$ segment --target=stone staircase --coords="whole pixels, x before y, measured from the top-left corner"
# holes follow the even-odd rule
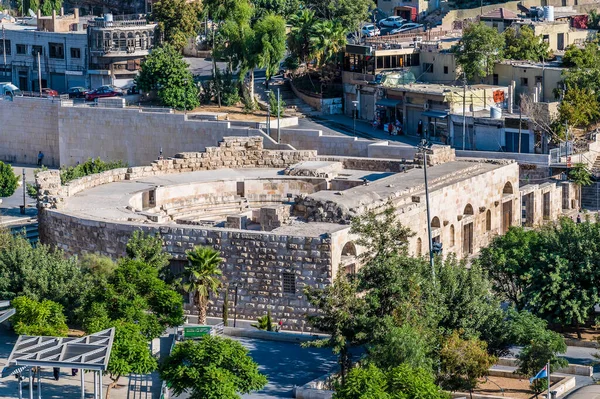
[[[269,88],[275,92],[279,87],[280,93],[280,97],[285,103],[285,108],[284,115],[301,118],[308,116],[315,116],[320,115],[320,112],[316,110],[295,95],[291,88],[289,80],[278,80],[270,82]],[[256,91],[261,101],[265,102],[267,101],[267,97],[264,91],[264,87]]]

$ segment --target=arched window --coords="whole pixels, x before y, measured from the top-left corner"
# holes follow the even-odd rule
[[[488,209],[486,213],[486,231],[491,231],[491,211]]]
[[[504,186],[503,190],[503,194],[513,194],[513,188],[511,183],[509,182],[507,182]]]
[[[464,209],[463,215],[472,215],[474,214],[472,205],[471,204],[467,204]]]
[[[119,46],[120,50],[125,51],[127,50],[127,41],[125,33],[121,33],[119,39]]]
[[[439,228],[441,227],[440,220],[438,217],[434,217],[431,221],[431,227],[434,228]]]
[[[148,37],[145,31],[142,35],[141,47],[144,51],[145,50],[148,48]]]
[[[423,256],[422,255],[422,242],[421,238],[417,238],[416,256],[419,257]]]
[[[454,225],[450,225],[450,247],[453,247],[455,244],[455,230]]]
[[[356,250],[355,244],[352,242],[347,242],[343,247],[341,255],[344,256],[356,256],[357,253]]]
[[[119,48],[119,37],[117,33],[115,32],[112,37],[112,49],[116,50],[117,49]]]
[[[137,48],[141,48],[141,37],[139,33],[140,32],[136,32],[135,37],[135,47]]]
[[[129,32],[127,36],[127,45],[128,49],[130,48],[134,48],[135,46],[135,41],[134,34],[131,32]]]

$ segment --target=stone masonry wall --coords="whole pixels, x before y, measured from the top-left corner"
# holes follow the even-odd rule
[[[115,223],[79,218],[56,210],[46,209],[40,213],[40,232],[44,243],[60,248],[68,254],[99,253],[114,258],[124,256],[126,243],[134,230],[141,230],[147,233],[160,233],[164,240],[164,249],[177,260],[185,260],[185,251],[199,245],[208,245],[219,251],[224,259],[223,272],[227,285],[239,284],[238,319],[256,320],[270,309],[275,320],[283,320],[285,329],[302,330],[306,313],[313,312],[302,293],[305,285],[324,286],[332,283],[332,238],[329,234],[316,237],[287,236],[261,232],[240,231],[225,229],[185,226],[154,226],[126,223]],[[283,293],[282,273],[294,273],[296,281],[296,294]],[[222,296],[214,300],[209,310],[209,315],[221,317]],[[233,297],[230,292],[229,298],[231,307]]]
[[[207,147],[205,152],[200,153],[194,152],[177,153],[174,158],[158,160],[147,166],[116,169],[74,180],[61,187],[59,171],[54,170],[38,173],[36,181],[39,190],[38,207],[43,208],[60,208],[64,202],[64,198],[74,195],[81,191],[103,184],[125,180],[132,180],[149,176],[226,168],[283,168],[299,162],[316,159],[316,151],[272,150],[264,150],[262,137],[225,137],[218,147]]]

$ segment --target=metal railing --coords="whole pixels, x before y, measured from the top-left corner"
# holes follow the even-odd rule
[[[211,335],[218,335],[220,336],[224,334],[224,328],[225,326],[223,322],[220,323],[215,325],[214,325],[211,330]]]

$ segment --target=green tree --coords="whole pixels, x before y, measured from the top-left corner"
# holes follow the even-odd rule
[[[340,269],[332,285],[322,289],[306,286],[304,292],[307,299],[319,312],[307,316],[308,322],[319,331],[329,334],[329,338],[306,343],[307,346],[326,347],[331,347],[334,353],[338,355],[342,385],[344,384],[346,375],[352,364],[350,353],[351,347],[361,344],[366,337],[362,330],[361,322],[365,322],[362,316],[364,312],[364,302],[358,297],[356,281],[349,281],[341,269]]]
[[[435,382],[431,373],[424,369],[420,368],[413,368],[406,364],[403,364],[389,371],[389,388],[394,398],[405,399],[415,398],[432,399],[449,399],[451,396],[443,392]]]
[[[589,12],[588,17],[588,23],[587,25],[588,29],[593,29],[597,30],[600,29],[600,15],[597,10],[593,9]]]
[[[390,254],[405,254],[408,249],[408,239],[414,235],[409,228],[402,226],[397,220],[394,207],[389,204],[380,216],[373,211],[369,211],[364,215],[352,220],[351,229],[351,233],[359,235],[356,244],[366,248],[360,258],[367,260],[380,257],[384,257]]]
[[[220,278],[222,274],[220,267],[223,260],[220,256],[219,252],[209,247],[203,247],[199,246],[186,252],[188,259],[188,263],[185,267],[183,279],[184,279],[183,288],[185,292],[194,294],[194,304],[198,312],[198,324],[206,324],[207,306],[210,293],[216,294],[219,288],[222,284]]]
[[[186,45],[189,38],[195,38],[200,25],[199,20],[202,11],[200,2],[196,1],[178,0],[161,0],[152,5],[152,15],[158,23],[158,28],[162,35],[165,42],[173,46],[175,49],[180,50]]]
[[[0,197],[9,197],[14,194],[18,186],[19,177],[15,174],[11,166],[0,161]]]
[[[472,398],[472,391],[477,387],[478,379],[487,375],[489,368],[495,363],[496,358],[487,353],[487,344],[477,339],[470,339],[466,340],[462,339],[456,330],[444,343],[440,353],[440,381],[443,387],[452,391],[461,390],[468,390]]]
[[[159,234],[146,234],[140,230],[135,230],[126,245],[126,254],[131,259],[137,260],[157,269],[162,277],[167,274],[167,268],[169,265],[170,256],[167,252],[163,250],[163,240]]]
[[[539,235],[537,231],[524,229],[520,227],[511,227],[505,235],[495,237],[489,245],[481,250],[479,257],[476,261],[489,276],[495,291],[519,309],[525,307],[525,300],[523,296],[523,292],[530,282],[530,276],[529,271],[539,249]]]
[[[523,347],[521,351],[517,356],[518,367],[516,372],[527,376],[534,376],[550,361],[550,368],[549,372],[555,371],[560,368],[568,366],[568,360],[557,356],[557,354],[566,352],[567,348],[563,338],[560,334],[549,331],[546,332],[536,337],[529,343]],[[545,381],[538,381],[532,385],[537,394],[547,387],[547,384],[538,384]]]
[[[519,60],[539,61],[548,60],[551,56],[548,43],[544,41],[541,35],[536,36],[533,29],[528,26],[524,25],[519,29],[510,27],[503,33],[506,45],[505,46],[504,56],[508,59]]]
[[[582,186],[588,186],[593,184],[592,177],[592,173],[588,169],[586,165],[582,163],[576,163],[569,172],[569,179],[574,182],[578,186],[579,196],[580,200],[582,197]],[[581,202],[580,207],[581,209]]]
[[[489,27],[482,23],[473,23],[464,29],[462,38],[455,51],[456,55],[456,60],[461,69],[469,80],[474,79],[482,79],[492,73],[495,63],[501,61],[503,57],[504,37],[494,28]]]
[[[189,110],[199,106],[198,93],[198,89],[195,83],[192,75],[188,68],[188,64],[184,61],[182,56],[175,47],[165,43],[163,47],[154,49],[142,64],[140,72],[136,78],[136,82],[139,88],[144,91],[149,91],[156,90],[162,103],[170,107]]]
[[[253,25],[254,37],[254,51],[257,58],[256,67],[265,68],[267,80],[278,73],[280,64],[284,57],[286,49],[286,24],[284,19],[280,16],[272,14],[267,14],[261,18]]]
[[[278,103],[276,95],[272,89],[269,94],[269,102],[271,114],[273,116],[283,116],[284,111],[286,106],[286,103],[280,98]]]
[[[585,69],[593,68],[598,66],[597,63],[600,58],[600,51],[598,48],[597,43],[591,42],[587,42],[584,47],[581,47],[573,45],[568,46],[562,59],[562,63],[564,67],[575,67]]]
[[[337,387],[332,399],[391,399],[392,397],[388,392],[388,378],[385,372],[372,364],[366,364],[368,365],[355,367],[349,371],[345,384]]]
[[[180,395],[186,391],[191,399],[232,399],[241,398],[240,394],[246,394],[263,388],[267,382],[266,377],[259,372],[257,364],[250,357],[247,350],[238,342],[230,339],[207,335],[198,341],[185,341],[176,345],[169,356],[160,367],[160,377],[167,382],[175,395]]]
[[[37,244],[34,248],[25,237],[21,235],[14,237],[8,232],[0,232],[0,297],[6,299],[10,299],[20,296],[26,296],[33,300],[40,301],[45,299],[62,304],[69,319],[73,318],[75,309],[81,304],[81,299],[89,287],[89,281],[82,272],[75,258],[66,259],[63,252],[51,249],[48,245]]]
[[[121,320],[98,320],[99,322],[86,332],[90,334],[110,328],[115,328],[115,333],[109,361],[105,374],[107,374],[112,381],[107,388],[105,399],[110,399],[110,394],[112,389],[117,386],[120,377],[130,374],[147,374],[157,369],[157,362],[151,353],[147,338],[143,334],[139,325]]]
[[[593,223],[588,220],[578,225],[569,218],[563,218],[555,225],[546,227],[540,231],[541,243],[542,248],[538,255],[538,261],[534,263],[530,271],[531,281],[524,294],[527,299],[528,307],[535,314],[552,323],[564,326],[574,326],[580,339],[580,325],[586,322],[593,312],[594,304],[600,301],[599,287],[597,282],[600,271],[596,266],[600,260],[598,255],[600,235],[600,228],[597,223]]]
[[[305,8],[315,10],[316,16],[325,21],[337,20],[345,27],[350,31],[354,31],[358,30],[361,21],[369,20],[369,10],[375,7],[374,1],[368,0],[304,0]]]
[[[137,260],[123,259],[119,263],[117,268],[105,279],[98,280],[85,298],[80,312],[83,326],[87,330],[100,330],[106,328],[108,321],[120,320],[138,325],[141,331],[147,340],[160,336],[166,328],[183,324],[183,301],[180,294],[171,288],[159,278],[158,271],[153,267]]]
[[[288,22],[291,25],[290,32],[287,38],[287,45],[289,52],[295,56],[300,62],[307,62],[311,52],[311,45],[310,41],[314,27],[317,21],[314,10],[309,9],[302,9],[291,16]]]
[[[106,279],[113,274],[117,267],[117,264],[109,257],[91,253],[82,255],[78,260],[79,267],[80,267],[83,274],[92,276],[95,279]]]
[[[21,335],[33,335],[48,336],[65,337],[68,332],[68,327],[66,323],[66,318],[63,313],[63,307],[59,304],[49,300],[38,301],[24,296],[19,296],[11,301],[11,305],[15,308],[15,313],[11,319],[14,326],[15,333]]]
[[[566,122],[571,126],[584,128],[596,122],[600,119],[600,112],[599,108],[600,104],[597,98],[597,94],[587,87],[572,87],[567,89],[563,99],[559,106],[559,116],[562,123]]]
[[[269,331],[273,331],[273,328],[274,324],[272,321],[271,313],[269,309],[267,313],[265,316],[257,318],[257,322],[256,324],[252,324],[251,326],[259,330]]]
[[[339,59],[341,52],[346,44],[346,40],[347,26],[338,20],[319,20],[314,26],[310,40],[311,56],[317,60],[317,66],[322,68],[328,64],[333,63]]]
[[[389,369],[404,363],[412,367],[432,370],[433,362],[433,353],[432,349],[434,346],[433,337],[430,331],[404,323],[399,326],[380,321],[386,328],[381,329],[382,331],[378,333],[375,341],[369,344],[367,359],[381,369]]]

